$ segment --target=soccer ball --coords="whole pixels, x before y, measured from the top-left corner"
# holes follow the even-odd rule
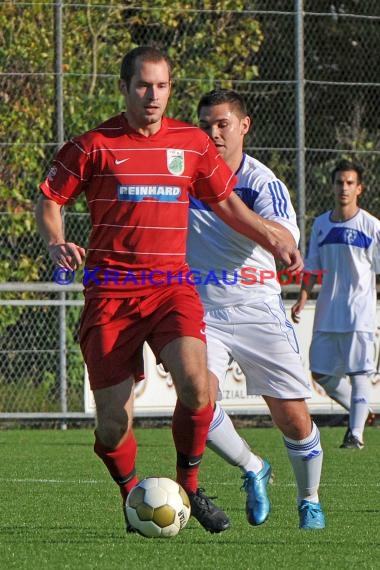
[[[162,477],[147,477],[139,482],[128,495],[125,506],[127,518],[130,525],[141,534],[146,537],[155,537],[168,538],[176,535],[184,528],[188,521],[190,516],[190,502],[188,496],[182,487],[176,482],[168,478]]]

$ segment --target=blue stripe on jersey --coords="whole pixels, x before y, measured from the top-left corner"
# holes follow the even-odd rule
[[[212,210],[210,206],[207,204],[198,199],[193,197],[194,196],[189,196],[190,200],[189,201],[189,206],[191,209],[198,210],[205,210],[210,211]]]
[[[287,210],[288,205],[281,182],[278,180],[275,181],[268,184],[268,185],[272,198],[273,205],[276,216],[284,218],[289,218],[289,214]]]
[[[328,233],[324,239],[318,245],[319,247],[323,246],[327,244],[341,244],[355,246],[361,248],[366,249],[372,244],[372,239],[363,232],[362,231],[347,227],[333,227]]]
[[[258,195],[258,192],[250,188],[235,188],[234,191],[245,204],[249,208],[254,211],[254,206],[256,199]],[[209,205],[194,197],[190,196],[190,209],[205,210],[210,211],[213,209]]]
[[[247,207],[253,211],[255,202],[258,196],[258,192],[252,189],[253,188],[243,187],[238,187],[234,189],[235,192],[243,202],[244,202]]]

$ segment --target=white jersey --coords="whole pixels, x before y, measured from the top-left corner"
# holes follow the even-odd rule
[[[188,262],[193,272],[193,276],[206,310],[215,307],[254,303],[271,295],[278,295],[282,291],[277,278],[275,259],[272,254],[256,243],[232,229],[217,216],[208,205],[194,198],[190,198],[189,231],[187,249]],[[238,180],[235,192],[249,208],[264,218],[280,223],[290,231],[298,244],[299,230],[297,226],[296,217],[287,188],[274,174],[270,169],[254,158],[244,154],[242,162],[237,172]]]
[[[375,331],[377,326],[376,317],[376,273],[380,273],[380,221],[364,210],[360,209],[354,217],[342,222],[335,222],[331,220],[332,211],[325,212],[314,221],[304,270],[313,271],[325,271],[317,301],[314,322],[314,330],[328,332]]]

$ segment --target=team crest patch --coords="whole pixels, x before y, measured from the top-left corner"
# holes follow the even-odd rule
[[[348,244],[352,244],[354,243],[357,236],[357,232],[355,229],[345,228],[345,233],[346,243]]]
[[[174,175],[181,175],[184,171],[184,151],[175,149],[169,149],[165,152],[167,152],[167,166],[170,173]]]

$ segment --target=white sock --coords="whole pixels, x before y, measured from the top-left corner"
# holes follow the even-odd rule
[[[326,392],[328,396],[338,403],[347,410],[350,411],[351,401],[351,394],[352,390],[350,381],[346,376],[340,377],[334,376],[330,376],[326,375],[316,380],[322,387]]]
[[[352,391],[350,416],[349,421],[349,426],[352,434],[362,442],[363,440],[363,434],[369,411],[368,400],[369,400],[370,378],[368,374],[363,374],[359,375],[355,375],[351,376]]]
[[[287,437],[283,436],[289,459],[292,465],[298,488],[298,498],[297,496],[298,505],[304,499],[315,503],[319,502],[318,492],[321,474],[323,458],[323,451],[320,444],[320,433],[313,421],[312,430],[308,437],[299,441],[291,439]]]
[[[207,437],[207,446],[233,466],[237,466],[241,469],[243,473],[250,471],[257,473],[262,469],[263,465],[262,460],[251,451],[247,443],[240,436],[236,431],[234,426],[231,420],[220,405],[216,403],[212,420]]]

